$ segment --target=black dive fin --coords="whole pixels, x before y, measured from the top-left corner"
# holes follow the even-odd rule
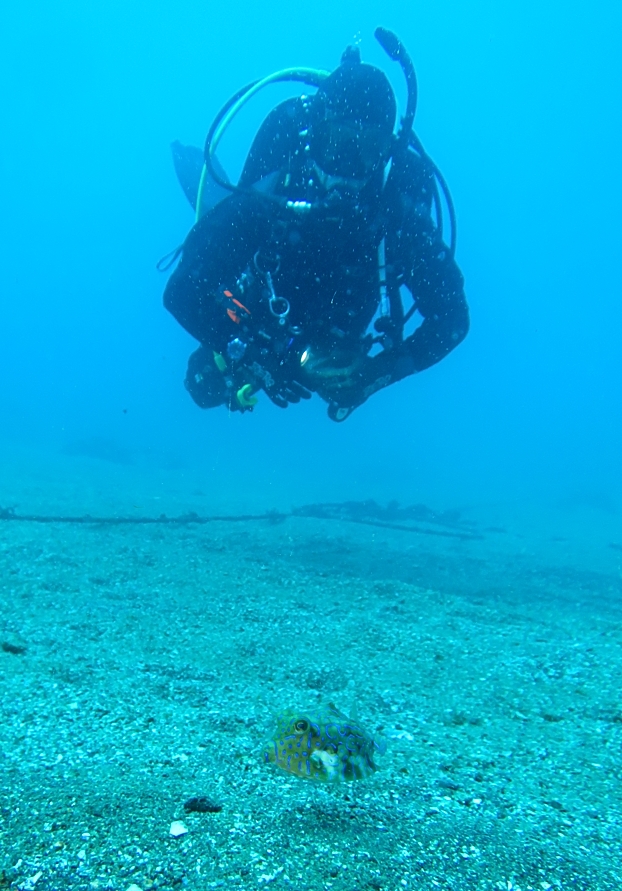
[[[176,140],[171,146],[175,170],[178,180],[187,199],[195,211],[200,180],[204,162],[204,154],[200,148],[192,146],[185,146]],[[200,217],[202,216],[231,192],[217,183],[207,174],[202,196]],[[217,173],[223,180],[228,181],[228,177],[217,158],[213,157],[212,162]]]

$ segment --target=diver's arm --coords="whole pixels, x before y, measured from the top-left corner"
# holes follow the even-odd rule
[[[399,364],[404,370],[400,377],[423,370],[440,361],[466,337],[469,329],[469,313],[464,290],[463,276],[446,246],[429,232],[420,234],[416,240],[416,257],[406,277],[405,283],[415,299],[418,311],[424,319],[421,326],[405,340],[398,350]]]
[[[417,258],[404,282],[416,298],[418,308],[424,320],[416,331],[402,342],[371,357],[366,357],[346,380],[325,381],[315,388],[323,398],[341,407],[352,408],[362,404],[375,392],[408,376],[423,370],[438,362],[460,343],[469,330],[469,316],[463,286],[463,278],[448,250],[437,238],[430,238],[417,244]]]
[[[262,243],[262,232],[266,230],[266,206],[257,197],[249,194],[234,194],[217,205],[192,228],[184,243],[181,261],[169,279],[164,294],[164,305],[187,331],[199,341],[218,351],[223,349],[232,326],[222,299],[223,291],[231,286]]]
[[[251,393],[261,388],[277,406],[282,407],[311,397],[309,391],[292,377],[274,355],[265,356],[249,331],[240,322],[239,312],[252,322],[250,311],[232,299],[231,291],[240,275],[269,239],[271,231],[270,205],[256,195],[239,194],[226,199],[201,219],[189,234],[184,245],[181,261],[169,280],[164,295],[164,305],[188,332],[207,348],[207,353],[197,351],[200,373],[206,357],[209,370],[217,369],[223,373],[224,386],[216,393],[219,399],[227,393],[226,387],[230,387],[231,405],[239,408],[232,395],[243,386],[249,386]],[[242,361],[234,361],[228,356],[227,343],[239,336],[246,341]],[[192,369],[189,365],[188,390],[193,391]],[[211,359],[212,351],[218,354],[223,366]],[[200,388],[198,403],[205,395]]]
[[[423,370],[440,361],[463,340],[469,330],[469,315],[464,290],[464,280],[455,260],[444,243],[432,219],[434,177],[429,165],[416,153],[409,151],[394,164],[389,177],[387,193],[392,214],[392,221],[387,238],[387,263],[397,270],[401,270],[401,281],[411,293],[424,323],[394,351],[397,379]]]

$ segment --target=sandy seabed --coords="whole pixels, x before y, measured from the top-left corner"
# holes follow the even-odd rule
[[[602,560],[582,566],[572,540],[542,530],[477,526],[482,539],[464,540],[311,519],[291,518],[284,521],[169,527],[0,523],[0,888],[45,891],[68,889],[289,888],[299,891],[391,891],[395,889],[514,890],[622,888],[622,628],[622,554],[609,534],[591,534]],[[360,723],[388,741],[376,774],[364,782],[329,786],[297,779],[262,763],[260,754],[277,712],[331,700],[346,713],[356,704]],[[184,802],[203,795],[215,805],[212,813],[185,812]],[[187,833],[170,835],[172,821],[182,821]]]

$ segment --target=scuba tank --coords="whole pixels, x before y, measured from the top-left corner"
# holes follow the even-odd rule
[[[395,34],[387,29],[378,27],[373,34],[391,60],[397,62],[402,69],[407,85],[407,105],[392,153],[393,159],[401,152],[412,151],[419,156],[430,174],[433,186],[433,203],[437,230],[442,236],[444,225],[443,198],[448,211],[450,232],[448,243],[450,255],[454,257],[456,246],[456,222],[454,206],[447,184],[438,167],[426,152],[414,129],[414,121],[417,107],[418,89],[416,74],[413,62],[403,44]],[[220,110],[213,121],[206,138],[203,155],[204,162],[196,202],[197,222],[200,217],[203,191],[211,182],[230,192],[249,190],[230,182],[226,177],[215,156],[219,144],[233,119],[252,97],[269,84],[285,82],[299,82],[317,88],[330,74],[327,70],[308,68],[293,68],[281,70],[244,86],[233,95]],[[276,200],[298,213],[310,209],[305,202],[287,202],[271,194],[254,189],[268,200]]]

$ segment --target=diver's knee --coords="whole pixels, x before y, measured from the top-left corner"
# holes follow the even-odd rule
[[[221,373],[216,366],[214,359],[213,352],[205,347],[201,347],[190,356],[184,385],[194,402],[201,408],[212,408],[224,404],[227,396],[227,389]]]

